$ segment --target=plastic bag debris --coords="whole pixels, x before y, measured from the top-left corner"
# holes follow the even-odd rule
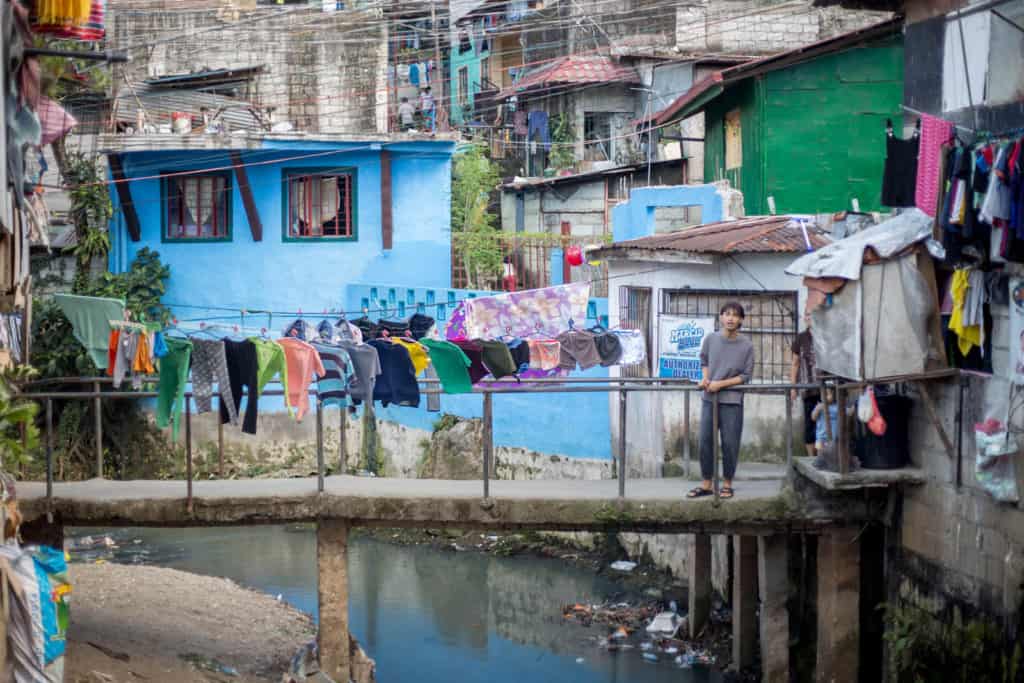
[[[610,568],[617,571],[626,572],[632,572],[637,566],[637,562],[625,561],[619,560],[621,561],[616,561],[610,564]]]

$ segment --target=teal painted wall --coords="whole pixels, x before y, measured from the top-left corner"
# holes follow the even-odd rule
[[[752,78],[733,86],[707,107],[705,170],[707,179],[729,178],[743,193],[747,215],[768,213],[767,196],[773,196],[777,213],[814,213],[851,209],[851,200],[856,197],[863,211],[879,210],[885,150],[885,120],[890,117],[897,125],[902,119],[900,106],[903,96],[903,38],[894,37]],[[738,172],[724,170],[724,114],[738,106],[742,108],[743,167]]]
[[[460,54],[457,40],[452,46],[450,53],[450,79],[451,99],[450,104],[451,120],[454,125],[462,125],[467,119],[463,115],[463,110],[458,101],[458,73],[461,68],[466,67],[468,71],[468,107],[471,112],[474,103],[475,95],[481,90],[481,78],[480,59],[490,56],[490,49],[479,50],[480,41],[475,34],[472,39],[473,49]],[[493,42],[493,36],[487,41],[488,49]]]

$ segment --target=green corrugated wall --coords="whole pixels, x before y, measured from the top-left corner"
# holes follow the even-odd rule
[[[899,129],[903,91],[903,39],[898,37],[829,55],[736,83],[706,108],[705,178],[711,181],[725,177],[743,193],[747,215],[768,214],[767,196],[774,196],[777,213],[816,213],[850,209],[852,198],[858,198],[861,210],[880,210],[881,181],[885,154],[885,118],[892,118]],[[724,118],[728,111],[741,107],[743,168],[725,171]]]

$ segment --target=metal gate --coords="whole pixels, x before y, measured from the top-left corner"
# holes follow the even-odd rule
[[[715,319],[715,329],[719,328],[718,316],[721,306],[730,301],[741,303],[745,311],[742,333],[751,339],[754,348],[755,362],[752,383],[788,383],[792,359],[792,345],[798,330],[798,293],[791,291],[711,290],[690,289],[663,290],[659,315],[678,315],[694,317],[709,317]]]

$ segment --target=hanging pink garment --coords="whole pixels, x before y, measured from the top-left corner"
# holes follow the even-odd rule
[[[916,206],[930,216],[935,216],[939,191],[942,145],[949,141],[952,135],[952,123],[926,114],[920,114],[921,130],[915,200]]]

